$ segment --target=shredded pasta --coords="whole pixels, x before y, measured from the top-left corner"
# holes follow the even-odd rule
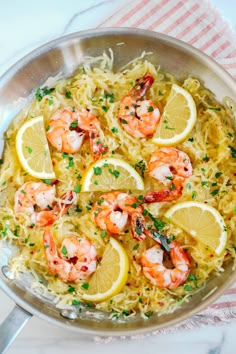
[[[167,223],[164,230],[169,237],[173,236],[186,251],[191,259],[191,277],[182,285],[172,290],[156,288],[143,274],[140,259],[142,252],[154,245],[154,241],[148,238],[142,241],[133,240],[130,230],[115,237],[120,241],[127,252],[130,263],[128,280],[123,290],[111,299],[95,305],[99,309],[111,312],[111,317],[133,315],[140,312],[145,319],[155,313],[160,314],[173,311],[204,285],[209,277],[217,275],[224,271],[224,264],[235,256],[236,202],[235,173],[236,169],[235,149],[235,136],[232,114],[228,108],[216,102],[213,94],[203,86],[199,80],[190,76],[182,82],[178,82],[172,73],[165,73],[146,59],[145,55],[133,61],[119,72],[112,72],[113,56],[105,54],[98,58],[88,58],[73,77],[59,80],[47,94],[41,89],[37,91],[34,101],[16,117],[5,134],[5,149],[1,163],[0,186],[0,232],[2,237],[17,244],[20,251],[19,256],[11,258],[10,265],[15,275],[29,271],[33,276],[32,288],[44,294],[49,293],[55,297],[58,307],[62,308],[73,304],[76,300],[80,301],[84,290],[81,281],[75,284],[66,283],[55,277],[48,271],[42,239],[43,229],[28,226],[29,222],[27,215],[16,216],[14,212],[14,196],[17,189],[28,181],[37,181],[22,169],[16,154],[15,139],[19,127],[26,121],[43,114],[46,130],[50,116],[60,108],[69,107],[86,108],[99,118],[102,128],[100,132],[108,149],[108,155],[121,158],[137,168],[137,164],[141,161],[146,165],[157,148],[149,138],[134,138],[123,129],[118,120],[119,101],[129,92],[136,79],[148,72],[154,77],[154,82],[147,95],[162,112],[173,83],[177,83],[191,93],[197,106],[197,122],[189,137],[176,147],[189,155],[193,166],[193,174],[185,183],[182,195],[178,202],[194,200],[206,203],[216,208],[222,215],[226,224],[228,238],[225,252],[218,256],[199,241],[195,240],[185,232]],[[62,241],[65,235],[79,235],[88,238],[95,246],[100,258],[109,239],[109,233],[102,239],[101,232],[92,220],[90,211],[92,206],[102,193],[79,193],[77,202],[72,205],[67,213],[59,218],[52,227],[56,231],[58,244]],[[72,155],[66,155],[57,151],[50,146],[54,169],[58,183],[56,184],[57,196],[69,191],[79,184],[87,166],[94,163],[87,139],[79,152]],[[164,221],[164,213],[174,202],[149,204],[147,208],[151,214]],[[145,189],[142,194],[152,190],[157,185],[145,170],[144,175]],[[68,163],[73,160],[73,164]]]

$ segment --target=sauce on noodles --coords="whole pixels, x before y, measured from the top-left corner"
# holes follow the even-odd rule
[[[144,179],[146,190],[132,193],[137,197],[155,189],[158,183],[151,178],[145,169],[156,148],[149,137],[136,138],[123,129],[118,119],[120,102],[134,85],[136,79],[142,77],[148,72],[153,76],[154,81],[147,94],[148,98],[162,112],[173,83],[177,83],[191,94],[197,106],[197,123],[186,140],[174,147],[188,154],[191,160],[193,172],[184,182],[182,194],[177,202],[194,200],[206,203],[217,209],[223,217],[227,228],[227,244],[224,252],[218,256],[202,243],[195,240],[185,232],[165,221],[164,214],[175,201],[147,204],[145,208],[159,223],[163,222],[163,232],[171,239],[175,239],[189,255],[191,267],[187,280],[182,284],[173,289],[155,287],[143,274],[140,260],[144,251],[152,247],[155,243],[150,237],[140,241],[134,239],[129,227],[123,233],[114,237],[120,241],[127,252],[130,263],[128,279],[122,291],[111,299],[95,305],[98,309],[111,312],[111,317],[127,316],[140,312],[146,318],[155,313],[161,314],[174,309],[205,284],[208,278],[224,271],[224,263],[235,257],[236,196],[235,177],[236,166],[235,151],[235,133],[231,113],[227,108],[215,101],[214,95],[195,78],[189,76],[181,83],[170,73],[165,73],[159,68],[143,58],[134,61],[120,72],[112,72],[112,60],[105,55],[84,64],[72,78],[59,80],[53,88],[45,88],[37,90],[35,100],[14,119],[6,134],[6,142],[1,167],[0,183],[1,187],[0,231],[2,237],[15,242],[20,250],[20,254],[10,260],[11,270],[17,275],[21,272],[31,271],[34,279],[32,287],[42,293],[49,293],[55,296],[58,307],[62,308],[80,302],[84,289],[82,285],[86,282],[82,279],[78,283],[64,282],[49,271],[43,244],[43,228],[30,227],[26,214],[16,218],[14,211],[14,194],[24,183],[38,180],[28,175],[22,168],[16,155],[15,144],[16,133],[22,124],[33,117],[43,115],[46,131],[51,117],[57,110],[69,107],[72,111],[76,108],[89,110],[100,122],[99,133],[107,148],[106,155],[123,159],[134,167]],[[76,198],[68,211],[59,217],[51,227],[56,231],[56,242],[62,243],[64,235],[80,235],[87,238],[95,246],[98,259],[101,258],[110,234],[103,235],[91,217],[91,209],[103,192],[83,193],[77,188]],[[90,142],[88,138],[83,141],[80,151],[75,153],[63,153],[50,145],[52,159],[57,182],[55,186],[57,196],[62,196],[80,185],[84,170],[95,161],[90,151]],[[153,217],[148,223],[153,226]]]

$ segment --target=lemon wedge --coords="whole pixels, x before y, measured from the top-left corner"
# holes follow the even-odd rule
[[[50,152],[46,136],[44,125],[44,120],[42,115],[25,122],[20,128],[16,136],[16,149],[19,160],[22,166],[30,175],[40,179],[51,179],[55,178],[55,174],[53,168]]]
[[[88,192],[101,191],[105,192],[113,190],[118,190],[122,189],[131,190],[144,190],[144,184],[142,178],[134,168],[126,162],[120,159],[110,157],[99,160],[89,167],[85,173],[82,180],[82,192]]]
[[[187,201],[189,202],[177,203],[167,211],[165,215],[170,221],[170,222],[184,230],[187,233],[197,240],[202,242],[218,255],[219,255],[224,251],[227,239],[227,235],[226,226],[224,221],[220,213],[214,208],[204,203],[192,201]]]
[[[100,264],[98,264],[96,271],[91,277],[88,283],[89,285],[86,291],[82,296],[84,300],[94,302],[99,302],[104,301],[112,297],[120,292],[124,286],[128,278],[129,262],[126,252],[119,242],[114,239],[115,238],[110,238],[109,243],[106,245],[104,253]]]
[[[164,109],[160,122],[154,135],[152,141],[158,145],[163,146],[170,146],[178,143],[182,141],[186,138],[193,128],[196,121],[197,115],[196,106],[193,98],[190,93],[181,87],[175,84],[173,84]]]

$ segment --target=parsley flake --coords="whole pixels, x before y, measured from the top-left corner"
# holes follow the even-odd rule
[[[228,146],[231,151],[231,154],[232,158],[236,158],[236,149],[234,147],[230,146]]]
[[[66,91],[65,93],[65,97],[68,99],[72,98],[71,97],[71,92],[70,91]]]
[[[80,286],[84,289],[87,290],[88,290],[89,286],[89,283],[85,283]]]
[[[108,171],[113,175],[115,175],[113,176],[117,179],[119,177],[120,173],[118,170],[113,170],[109,168]]]
[[[93,167],[94,173],[96,176],[103,174],[102,173],[102,168],[98,166],[97,167]]]
[[[61,249],[61,253],[65,256],[68,254],[67,250],[65,246],[64,245]]]
[[[81,189],[81,184],[77,184],[74,188],[74,192],[79,193],[80,193]]]

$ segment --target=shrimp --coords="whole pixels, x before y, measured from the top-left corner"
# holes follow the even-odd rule
[[[98,227],[109,232],[113,234],[118,234],[122,233],[127,226],[130,217],[131,228],[132,234],[135,239],[140,240],[144,239],[146,236],[144,232],[145,230],[145,220],[142,214],[143,210],[143,206],[138,203],[138,199],[135,197],[119,191],[115,191],[102,195],[98,201],[94,205],[92,211],[92,216],[94,220]]]
[[[157,287],[162,288],[174,289],[184,283],[188,276],[190,271],[190,262],[187,253],[180,247],[179,243],[175,241],[171,241],[169,245],[170,249],[170,257],[174,267],[173,269],[169,269],[164,266],[163,261],[164,251],[160,247],[160,245],[156,245],[149,249],[144,252],[141,257],[141,263],[143,268],[143,272],[146,277],[151,281],[151,283]]]
[[[148,203],[170,201],[178,199],[182,194],[183,185],[186,178],[190,177],[192,173],[192,167],[190,159],[188,155],[184,152],[172,147],[164,147],[159,149],[155,152],[150,160],[148,167],[149,174],[163,184],[167,189],[156,191],[152,191],[147,193],[144,198],[144,202]]]
[[[64,108],[56,111],[49,120],[48,125],[47,137],[49,141],[58,151],[72,154],[79,151],[83,143],[86,133],[88,133],[90,141],[90,148],[94,159],[96,160],[103,154],[107,151],[107,147],[104,145],[99,133],[100,123],[98,119],[92,113],[85,109],[80,111],[76,108],[73,112],[70,108]]]
[[[148,89],[152,86],[154,80],[151,74],[147,74],[140,78],[136,80],[136,84],[126,96],[121,100],[120,105],[119,117],[122,125],[127,132],[134,137],[140,138],[150,136],[152,136],[156,130],[157,125],[160,119],[160,112],[156,105],[152,101],[148,99],[142,100],[141,99],[146,93]]]
[[[42,182],[27,182],[17,190],[15,194],[14,207],[15,214],[22,213],[26,214],[30,217],[30,221],[33,226],[43,227],[54,223],[59,216],[65,214],[69,208],[72,203],[74,197],[73,192],[69,192],[65,194],[61,197],[62,202],[55,203],[55,186],[49,185]]]
[[[43,241],[47,263],[50,272],[55,275],[64,282],[74,282],[78,280],[86,278],[96,270],[96,248],[88,239],[84,238],[79,238],[75,236],[70,236],[63,239],[59,252],[54,241],[52,234],[48,228],[44,233],[43,237]]]

